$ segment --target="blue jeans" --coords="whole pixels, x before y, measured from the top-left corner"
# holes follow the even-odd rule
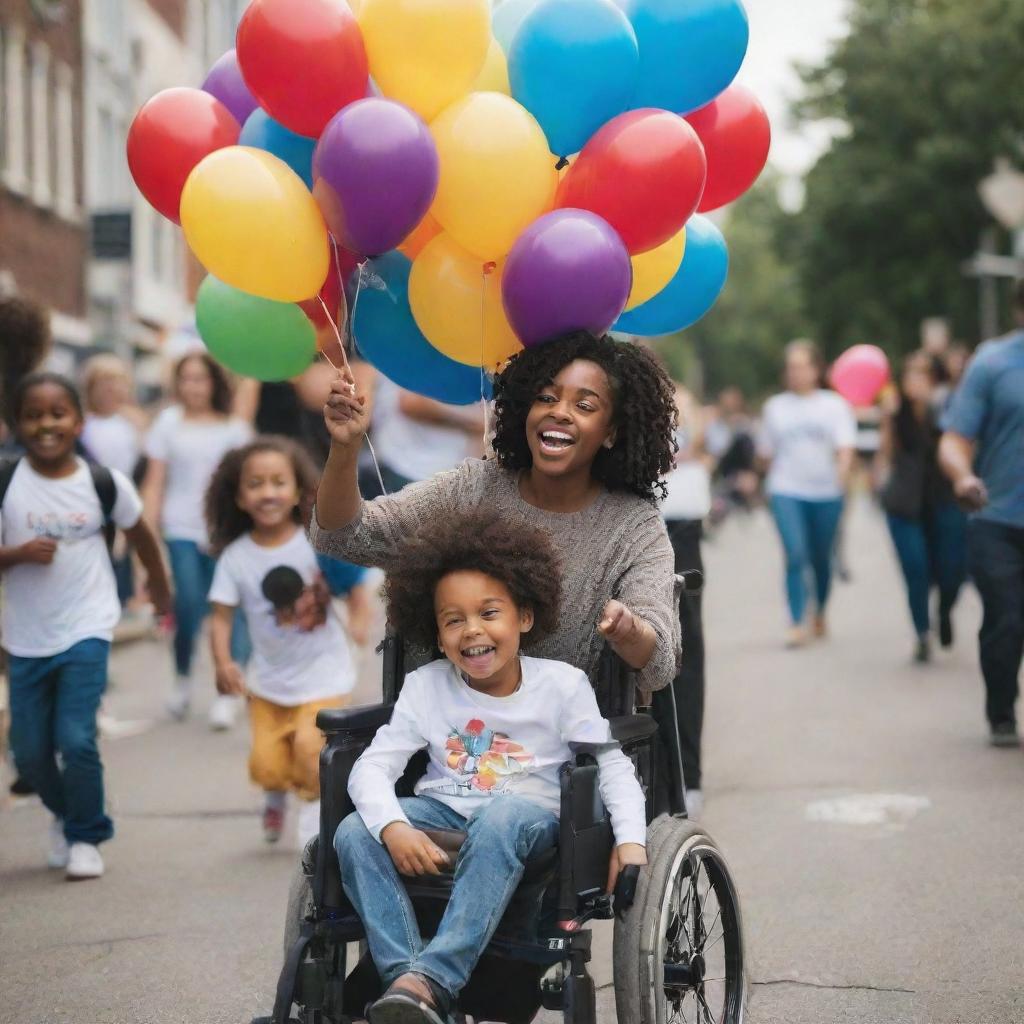
[[[103,771],[96,739],[96,716],[106,684],[110,642],[91,637],[54,656],[36,658],[9,656],[10,709],[11,713],[10,742],[19,774],[32,785],[46,807],[63,822],[66,841],[99,844],[113,836],[113,823],[104,811]]]
[[[458,854],[451,898],[435,936],[424,946],[410,898],[386,848],[372,837],[357,812],[343,819],[335,838],[344,889],[364,925],[370,952],[385,988],[409,970],[429,977],[455,997],[461,991],[496,929],[522,877],[526,860],[556,846],[559,822],[552,813],[524,799],[509,795],[496,797],[467,819],[441,802],[428,797],[404,798],[399,802],[414,828],[466,830],[468,838]]]
[[[807,601],[806,581],[809,574],[813,574],[817,611],[823,614],[831,588],[832,560],[835,539],[843,508],[842,498],[827,500],[809,500],[781,495],[771,495],[770,508],[784,547],[786,566],[785,576],[787,597],[793,625],[803,622]]]
[[[195,541],[167,538],[166,542],[175,589],[174,603],[175,631],[173,644],[176,672],[182,676],[190,676],[196,640],[208,611],[207,596],[213,579],[215,559],[201,549]],[[243,666],[248,660],[251,652],[251,644],[244,616],[239,608],[234,617],[231,641],[231,657]]]
[[[966,575],[966,527],[964,515],[955,504],[947,503],[933,509],[920,519],[910,519],[888,513],[887,520],[906,585],[912,620],[917,634],[922,636],[930,630],[929,596],[933,584],[938,586],[940,606],[946,613],[953,609]]]

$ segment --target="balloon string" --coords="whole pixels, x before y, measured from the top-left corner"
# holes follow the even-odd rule
[[[484,263],[482,268],[481,308],[480,329],[480,398],[482,406],[484,424],[482,441],[485,454],[487,450],[488,440],[490,433],[490,412],[489,405],[486,399],[485,378],[485,370],[484,365],[485,357],[486,315],[486,291],[490,269],[493,269],[493,264]]]

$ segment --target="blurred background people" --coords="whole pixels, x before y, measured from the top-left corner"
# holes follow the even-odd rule
[[[851,469],[857,429],[851,407],[838,395],[822,388],[824,364],[819,348],[812,342],[798,339],[785,348],[785,391],[771,398],[764,407],[758,452],[768,469],[766,486],[771,510],[784,549],[786,590],[790,621],[786,642],[790,648],[806,643],[807,577],[814,577],[813,635],[820,638],[827,634],[826,611],[831,586],[833,553],[836,535],[842,513],[846,481]]]
[[[929,599],[933,586],[938,588],[938,630],[941,647],[953,645],[952,612],[966,575],[965,521],[937,459],[940,432],[935,401],[938,386],[933,359],[921,349],[905,358],[899,379],[897,393],[885,409],[879,454],[881,499],[905,583],[916,640],[914,660],[921,663],[931,660]]]
[[[733,508],[749,510],[757,500],[760,481],[756,468],[756,423],[748,411],[746,399],[741,389],[733,386],[722,389],[715,404],[704,413],[703,450],[713,463],[713,497],[712,518],[715,523],[721,522]]]

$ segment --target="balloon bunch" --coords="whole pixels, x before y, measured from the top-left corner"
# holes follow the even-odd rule
[[[354,341],[368,359],[404,386],[450,402],[479,398],[482,370],[491,370],[520,349],[574,328],[655,336],[688,327],[712,307],[724,283],[729,263],[724,240],[704,214],[735,199],[755,181],[767,158],[771,130],[758,100],[733,81],[746,53],[749,23],[739,0],[503,0],[491,19],[489,0],[276,0],[252,0],[239,23],[235,48],[216,61],[201,89],[167,89],[142,106],[128,134],[128,163],[139,189],[160,213],[181,225],[191,250],[210,274],[197,297],[197,325],[211,352],[236,371],[268,380],[293,375],[315,357],[318,341],[344,314],[344,283],[351,291]]]

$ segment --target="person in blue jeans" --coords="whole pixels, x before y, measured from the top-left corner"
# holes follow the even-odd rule
[[[113,825],[104,808],[103,770],[96,740],[96,716],[106,684],[110,641],[121,610],[106,544],[106,519],[95,474],[74,449],[85,419],[75,386],[53,373],[26,376],[14,396],[10,415],[26,454],[15,466],[0,509],[0,565],[4,590],[2,640],[9,657],[10,739],[17,767],[53,816],[48,863],[73,879],[98,878],[105,870],[98,846],[113,836]],[[141,516],[142,502],[130,481],[118,470],[108,470],[115,494],[108,520],[126,532],[147,571],[150,597],[159,614],[168,612],[171,596],[155,536]]]
[[[964,515],[956,503],[951,486],[939,467],[937,458],[940,433],[935,406],[938,383],[934,360],[924,350],[907,355],[900,377],[898,401],[884,412],[878,466],[885,480],[880,496],[906,585],[911,616],[917,638],[914,656],[916,663],[927,663],[931,658],[929,601],[933,586],[939,590],[938,617],[940,646],[949,648],[953,642],[952,611],[966,576],[966,532]]]
[[[381,728],[352,770],[348,790],[356,810],[340,823],[335,839],[344,889],[365,927],[369,950],[386,992],[366,1010],[370,1023],[438,1024],[445,1021],[499,923],[531,859],[553,848],[558,839],[559,768],[572,757],[571,744],[589,744],[597,756],[601,797],[610,813],[616,844],[607,882],[612,889],[622,865],[646,863],[645,801],[631,762],[612,739],[585,673],[561,661],[520,656],[520,646],[555,629],[560,598],[560,566],[548,533],[537,527],[477,513],[430,524],[403,545],[400,572],[387,577],[388,619],[407,642],[441,649],[442,657],[407,676],[389,724]],[[435,936],[424,942],[403,878],[438,873],[454,870],[451,898]],[[413,753],[426,749],[429,763],[411,798],[397,799],[394,786]],[[450,856],[428,832],[466,832],[464,845]]]
[[[821,387],[825,365],[816,344],[800,339],[789,344],[785,351],[786,391],[771,398],[764,407],[757,452],[768,470],[766,487],[771,511],[783,545],[785,560],[785,586],[791,622],[786,641],[788,647],[800,647],[808,640],[804,624],[808,603],[808,579],[813,578],[814,603],[813,634],[820,638],[827,634],[826,609],[831,587],[833,552],[843,508],[843,495],[855,452],[856,422],[850,406],[838,395]]]
[[[960,502],[972,512],[968,527],[968,569],[982,599],[984,613],[979,638],[980,661],[986,689],[986,712],[993,746],[1019,747],[1015,709],[1024,644],[1024,282],[1018,282],[1013,303],[1018,329],[1006,337],[981,345],[943,419],[945,432],[940,444],[940,459]]]

